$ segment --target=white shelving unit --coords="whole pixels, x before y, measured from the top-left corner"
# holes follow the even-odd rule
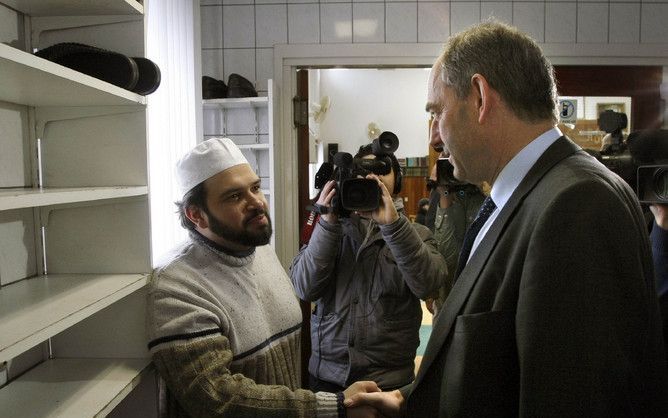
[[[262,181],[262,189],[267,198],[270,208],[270,216],[275,220],[275,199],[274,186],[275,182],[274,161],[273,112],[273,87],[272,80],[268,80],[268,91],[267,96],[257,97],[216,99],[203,100],[204,133],[205,139],[222,136],[231,138],[238,146]]]
[[[43,59],[27,51],[61,42],[81,42],[133,56],[144,56],[144,3],[131,0],[2,0],[3,15],[14,13],[23,26],[0,43],[0,149],[0,345],[0,416],[6,411],[17,417],[110,417],[131,393],[155,396],[155,379],[146,347],[144,328],[144,291],[151,268],[145,97]],[[156,402],[148,398],[145,406],[134,410],[132,417],[157,417]],[[17,48],[17,38],[25,45]]]

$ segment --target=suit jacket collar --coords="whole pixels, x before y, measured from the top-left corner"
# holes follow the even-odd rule
[[[469,295],[479,277],[480,273],[496,244],[503,229],[525,197],[551,168],[560,161],[582,149],[566,137],[562,136],[548,148],[529,171],[501,211],[465,267],[453,287],[441,310],[434,319],[433,330],[412,389],[419,385],[427,370],[438,355]]]

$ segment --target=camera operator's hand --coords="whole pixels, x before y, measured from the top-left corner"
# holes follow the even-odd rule
[[[660,204],[650,204],[649,207],[654,216],[656,224],[664,230],[668,230],[668,205]]]
[[[332,207],[332,200],[337,191],[335,187],[336,183],[334,180],[329,180],[323,187],[316,203],[319,205],[327,208],[331,211]],[[321,214],[321,218],[327,222],[331,224],[338,223],[338,216],[334,213],[330,212],[326,214]]]
[[[385,184],[380,179],[376,174],[369,174],[365,178],[376,180],[381,191],[381,202],[376,210],[369,212],[359,214],[366,217],[370,217],[379,224],[389,224],[394,222],[399,219],[399,215],[394,205],[393,199]]]

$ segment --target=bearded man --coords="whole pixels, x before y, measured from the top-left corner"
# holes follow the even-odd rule
[[[148,288],[147,315],[148,346],[161,381],[161,416],[178,417],[346,417],[343,400],[356,391],[379,391],[374,382],[360,382],[339,393],[320,392],[316,393],[300,389],[300,366],[301,310],[291,283],[269,243],[272,231],[266,200],[258,177],[236,145],[229,138],[213,138],[199,144],[177,163],[177,175],[182,191],[182,200],[177,203],[182,225],[190,231],[189,239],[177,248],[154,271]],[[347,410],[348,417],[375,412],[367,410]]]

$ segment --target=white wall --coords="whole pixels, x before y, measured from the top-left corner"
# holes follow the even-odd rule
[[[330,97],[331,105],[320,126],[320,138],[326,150],[327,143],[337,142],[340,150],[354,154],[360,146],[370,141],[367,135],[367,127],[370,122],[378,123],[381,131],[392,131],[399,137],[400,146],[396,153],[398,157],[424,156],[428,154],[428,115],[425,111],[427,92],[428,69],[414,68],[402,68],[398,69],[328,69],[320,70],[320,95]]]

